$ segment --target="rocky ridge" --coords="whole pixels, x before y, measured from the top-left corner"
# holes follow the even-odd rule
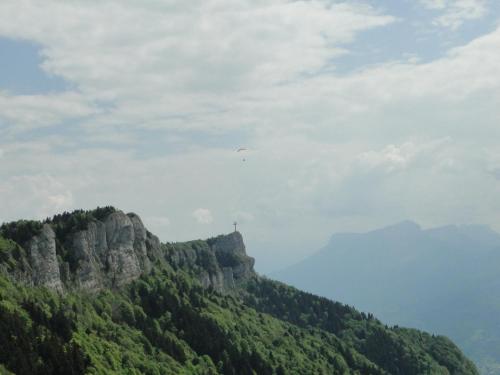
[[[133,213],[126,214],[118,209],[100,220],[94,219],[87,223],[86,228],[72,231],[66,235],[58,237],[50,221],[44,224],[39,232],[22,245],[25,256],[23,273],[16,269],[8,271],[7,267],[0,265],[0,269],[16,280],[31,286],[43,286],[61,292],[69,290],[83,290],[93,292],[110,287],[119,287],[151,271],[155,263],[166,263],[176,268],[185,268],[196,276],[205,288],[211,287],[220,292],[225,292],[234,288],[238,282],[255,274],[253,269],[254,259],[247,256],[242,236],[237,232],[200,242],[206,244],[202,250],[181,248],[174,250],[172,246],[161,244],[158,238],[147,230],[139,216]]]
[[[223,235],[203,241],[199,240],[176,244],[166,244],[163,249],[165,258],[169,264],[176,268],[180,268],[194,274],[205,288],[212,288],[220,292],[229,291],[235,288],[242,282],[257,275],[253,269],[255,260],[247,255],[242,235],[237,231],[227,235]]]

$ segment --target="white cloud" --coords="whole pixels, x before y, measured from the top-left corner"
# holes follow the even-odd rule
[[[486,15],[488,11],[487,4],[487,0],[420,0],[420,3],[428,9],[440,11],[442,14],[434,19],[433,24],[454,30],[455,30],[462,26],[466,21],[470,20],[479,19]]]
[[[359,161],[362,165],[366,165],[372,168],[382,166],[389,172],[401,169],[405,169],[409,163],[413,159],[415,152],[413,143],[406,143],[400,146],[389,145],[379,152],[375,151],[371,151],[363,152],[359,157]]]
[[[2,199],[2,219],[6,220],[11,219],[32,218],[41,219],[69,209],[73,206],[73,193],[60,181],[51,176],[42,174],[36,175],[25,175],[15,176],[5,179],[0,182],[0,192]]]
[[[447,0],[420,0],[420,3],[426,7],[430,9],[445,9],[448,2]]]
[[[261,91],[277,85],[297,80],[304,74],[314,73],[323,68],[329,61],[345,52],[345,45],[353,40],[359,32],[394,22],[394,17],[379,14],[369,6],[318,0],[289,2],[285,0],[261,1],[239,1],[221,0],[170,3],[166,6],[146,2],[109,0],[101,2],[85,3],[46,1],[43,5],[31,0],[9,0],[0,2],[0,35],[32,40],[42,45],[43,67],[49,73],[61,76],[75,85],[89,104],[98,101],[109,103],[113,109],[91,120],[92,125],[164,128],[174,128],[207,126],[229,128],[235,127],[234,120],[217,121],[221,118],[212,116],[233,109],[235,97],[245,102],[259,97]],[[46,103],[47,99],[32,97],[29,101],[37,100],[38,105],[22,106],[9,118],[26,116],[18,121],[32,124],[58,121],[60,109]],[[83,108],[76,108],[75,116],[88,114]],[[64,108],[71,108],[71,104],[60,104]],[[40,108],[46,109],[40,117]]]
[[[196,221],[201,224],[209,224],[213,222],[213,217],[211,211],[208,209],[202,208],[198,208],[192,214]]]
[[[417,143],[413,141],[409,141],[399,145],[390,144],[379,151],[365,151],[358,156],[358,161],[361,167],[378,168],[388,173],[403,171],[409,168],[419,162],[424,162],[426,167],[430,169],[438,164],[441,166],[453,166],[453,159],[448,157],[444,158],[444,164],[439,155],[450,139],[442,139],[428,142]]]
[[[15,133],[30,131],[36,128],[42,127],[59,125],[65,121],[76,119],[93,114],[95,114],[99,111],[87,103],[84,97],[77,93],[71,92],[59,94],[43,95],[24,95],[16,96],[0,92],[0,123],[4,122],[3,128]]]
[[[45,96],[0,95],[0,147],[4,152],[0,165],[0,219],[41,216],[67,209],[111,205],[140,214],[149,228],[167,241],[205,237],[232,230],[232,221],[242,221],[249,251],[257,256],[258,265],[277,259],[289,259],[320,247],[333,231],[369,228],[408,217],[428,225],[475,219],[493,224],[498,223],[500,183],[491,176],[500,163],[489,154],[498,149],[500,110],[500,29],[444,53],[444,57],[424,63],[406,60],[384,63],[342,76],[332,68],[338,56],[347,52],[359,33],[394,22],[393,18],[361,4],[318,1],[199,1],[154,3],[133,0],[90,2],[7,0],[0,2],[0,35],[38,41],[42,46],[45,70],[71,81],[76,92]],[[435,2],[441,16],[455,9],[451,1]],[[243,145],[253,150],[244,164],[234,150]],[[217,221],[213,218],[208,206],[217,211]],[[211,225],[193,225],[193,219]],[[99,111],[97,103],[106,103]]]

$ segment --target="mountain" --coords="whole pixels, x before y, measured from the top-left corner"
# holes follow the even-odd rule
[[[476,368],[449,339],[410,329],[386,326],[370,314],[361,313],[349,306],[307,293],[256,274],[253,268],[255,260],[247,255],[242,236],[238,231],[208,239],[177,243],[162,243],[146,229],[137,215],[124,213],[111,207],[65,213],[43,221],[19,221],[0,226],[0,374],[7,374],[330,374],[437,374],[476,375]]]
[[[340,300],[364,311],[370,311],[387,323],[408,326],[449,336],[479,365],[482,374],[500,374],[500,293],[500,235],[486,226],[449,226],[424,230],[414,223],[407,221],[392,226],[366,233],[346,233],[333,235],[328,245],[317,253],[299,263],[272,275],[277,279],[308,291],[333,299]]]

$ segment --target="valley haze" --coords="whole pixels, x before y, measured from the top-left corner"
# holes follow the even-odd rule
[[[414,222],[406,221],[390,226],[364,233],[335,233],[324,248],[297,264],[271,274],[272,277],[313,293],[341,301],[364,311],[370,311],[389,324],[414,327],[452,338],[479,367],[483,374],[497,374],[500,368],[500,332],[498,328],[499,305],[498,288],[500,284],[500,235],[487,226],[476,225],[448,226],[424,229]]]

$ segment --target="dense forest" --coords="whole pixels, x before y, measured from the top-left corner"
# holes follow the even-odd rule
[[[28,222],[5,224],[0,232],[0,373],[35,374],[223,374],[231,375],[314,374],[477,374],[474,365],[463,356],[453,343],[443,337],[435,337],[422,332],[384,325],[370,314],[361,313],[348,306],[309,294],[257,275],[248,278],[234,289],[223,292],[202,286],[198,277],[201,271],[211,272],[221,266],[219,262],[236,265],[239,257],[225,256],[219,259],[212,253],[215,240],[162,244],[163,259],[156,259],[152,270],[124,286],[92,292],[77,290],[56,291],[19,283],[11,277],[13,268],[29,267],[29,255],[23,245],[39,226]],[[115,209],[106,208],[105,212],[81,212],[61,215],[44,223],[53,225],[59,237],[83,229],[90,222],[104,219]],[[180,263],[172,260],[178,252],[191,252],[197,256],[196,267],[188,262]]]

